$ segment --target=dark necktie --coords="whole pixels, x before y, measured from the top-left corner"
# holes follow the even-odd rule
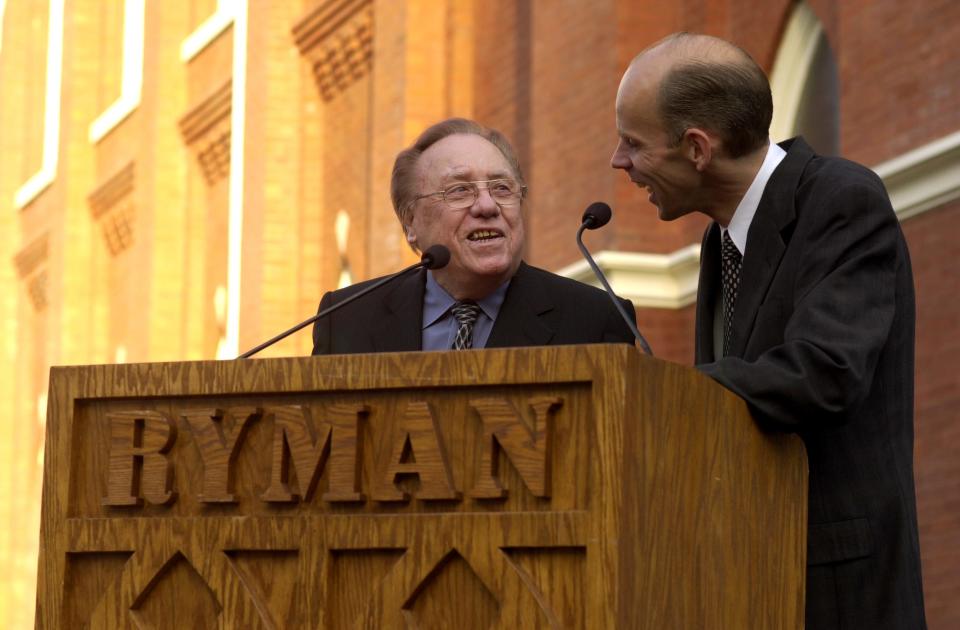
[[[473,345],[472,333],[474,325],[480,312],[480,307],[474,302],[468,300],[466,301],[457,301],[451,309],[451,312],[455,318],[458,324],[458,328],[452,348],[456,350],[472,349]]]
[[[742,256],[730,236],[728,231],[723,233],[722,244],[722,306],[724,321],[724,332],[723,353],[725,357],[729,352],[732,329],[733,315],[739,286]]]

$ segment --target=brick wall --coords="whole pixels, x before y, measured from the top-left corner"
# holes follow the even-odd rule
[[[682,309],[676,310],[653,308],[637,308],[637,325],[650,345],[653,352],[658,358],[686,365],[694,365],[694,340],[695,306],[691,305]]]
[[[960,303],[956,294],[960,285],[960,242],[957,238],[957,223],[960,218],[960,203],[954,203],[906,221],[903,226],[909,245],[914,269],[917,303],[916,396],[916,479],[925,593],[929,628],[952,628],[960,626],[960,607],[957,602],[960,584],[960,460],[957,456],[957,446],[960,442]]]
[[[849,0],[838,4],[838,22],[836,35],[831,42],[835,47],[841,79],[841,151],[852,159],[871,165],[884,161],[960,128],[960,63],[956,46],[960,39],[960,3],[950,0],[926,0],[908,6],[897,0]]]

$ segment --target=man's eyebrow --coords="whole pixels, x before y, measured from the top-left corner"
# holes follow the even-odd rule
[[[467,167],[456,167],[445,173],[441,181],[443,182],[454,181],[471,181],[473,170]],[[486,177],[480,177],[481,180],[486,179],[490,180],[503,179],[514,179],[513,174],[508,170],[496,170],[487,173]]]
[[[466,181],[470,179],[469,175],[470,169],[466,167],[455,167],[444,174],[442,181]]]

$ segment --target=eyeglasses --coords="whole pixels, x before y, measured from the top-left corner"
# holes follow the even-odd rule
[[[422,198],[440,196],[450,209],[464,209],[473,206],[479,197],[480,185],[484,184],[493,200],[500,206],[509,206],[517,204],[522,198],[526,191],[526,187],[511,179],[496,179],[465,182],[457,182],[449,185],[442,190],[437,192],[420,195],[414,198],[413,203]]]

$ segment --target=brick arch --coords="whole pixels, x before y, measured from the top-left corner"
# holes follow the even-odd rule
[[[774,102],[774,109],[770,132],[771,138],[778,141],[797,135],[804,135],[819,153],[836,154],[839,150],[839,93],[836,62],[822,23],[806,2],[799,2],[794,7],[787,20],[770,76],[770,81]]]

